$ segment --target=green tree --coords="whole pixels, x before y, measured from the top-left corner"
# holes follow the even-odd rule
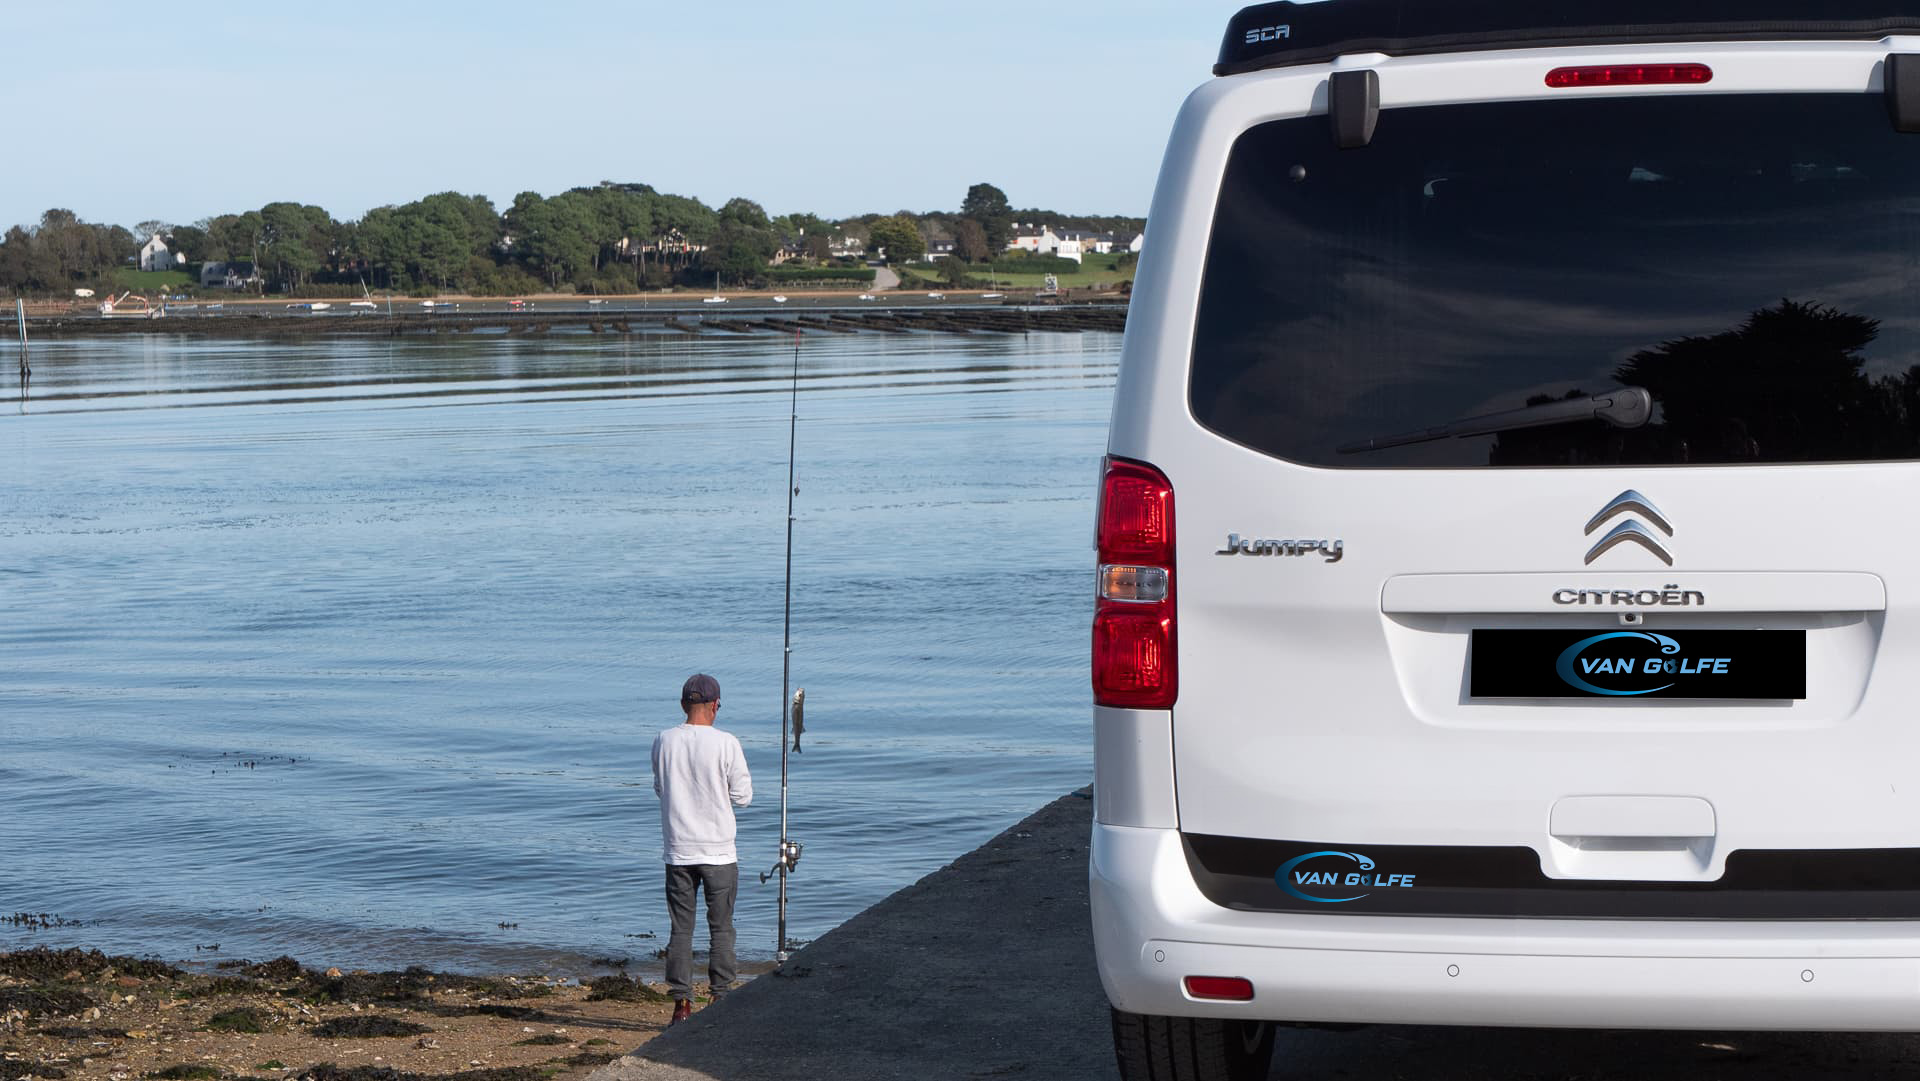
[[[206,225],[209,236],[209,258],[230,261],[257,261],[263,225],[258,211],[248,211],[243,213],[222,215],[209,220]]]
[[[735,223],[723,223],[718,228],[701,261],[703,268],[719,271],[722,280],[736,285],[752,284],[764,279],[767,266],[778,246],[769,230],[755,229]]]
[[[904,263],[912,261],[924,253],[924,244],[919,231],[912,219],[904,214],[897,214],[893,216],[875,220],[869,227],[869,250],[884,249],[885,258],[890,262]]]
[[[988,260],[993,253],[980,222],[970,218],[962,218],[957,221],[954,228],[954,257],[970,263],[976,263]]]
[[[507,218],[514,241],[512,252],[525,263],[529,272],[541,276],[550,288],[557,288],[562,280],[571,281],[591,271],[599,251],[592,229],[594,216],[589,198],[574,192],[564,193],[550,200],[530,191],[517,196]]]
[[[171,234],[171,245],[173,250],[185,257],[189,263],[201,263],[207,261],[210,238],[205,229],[192,225],[174,227]]]
[[[831,233],[833,224],[815,214],[804,212],[798,212],[785,215],[775,219],[773,225],[776,231],[785,237],[821,235],[825,236]]]
[[[1013,217],[1006,195],[994,185],[983,182],[970,186],[960,208],[961,216],[978,222],[982,228],[990,252],[995,253],[1004,250],[1011,237]]]
[[[719,224],[726,225],[731,224],[759,230],[771,230],[772,225],[765,211],[758,203],[744,198],[736,197],[724,204],[718,213]]]
[[[261,260],[273,270],[270,276],[292,290],[297,290],[313,280],[314,275],[335,258],[337,224],[323,208],[288,202],[275,202],[262,207],[259,213]]]
[[[707,250],[701,260],[702,268],[719,271],[723,280],[735,284],[750,284],[764,279],[766,267],[779,247],[779,239],[768,216],[758,203],[744,198],[733,198],[722,206],[717,214],[717,224]]]

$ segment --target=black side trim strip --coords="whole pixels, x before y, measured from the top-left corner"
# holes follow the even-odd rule
[[[1747,850],[1730,853],[1723,878],[1712,882],[1636,882],[1554,879],[1543,874],[1538,854],[1529,847],[1348,845],[1182,834],[1188,863],[1200,892],[1216,904],[1237,910],[1337,914],[1421,915],[1492,918],[1818,920],[1865,919],[1920,920],[1920,848],[1823,850]],[[1282,890],[1275,877],[1281,866],[1299,856],[1328,851],[1365,858],[1370,884],[1358,887],[1302,887],[1303,892],[1330,897],[1359,896],[1351,901],[1307,901]],[[1361,866],[1356,860],[1326,855],[1294,869],[1351,872]],[[1410,876],[1412,885],[1390,880]]]

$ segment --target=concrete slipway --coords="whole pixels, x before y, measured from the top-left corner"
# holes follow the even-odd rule
[[[594,1072],[592,1081],[874,1081],[1025,1078],[1053,1081],[1111,1081],[1117,1074],[1111,1051],[1107,1005],[1093,966],[1085,885],[1091,802],[1084,790],[1059,799],[985,844],[794,953],[782,970],[755,980],[621,1059]],[[1277,1040],[1274,1079],[1431,1081],[1472,1078],[1572,1081],[1671,1081],[1920,1077],[1920,1036],[1419,1028],[1380,1026],[1339,1033],[1284,1029]]]

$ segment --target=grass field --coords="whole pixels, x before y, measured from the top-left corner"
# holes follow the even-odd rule
[[[1078,272],[1057,274],[1058,285],[1063,289],[1083,289],[1103,284],[1113,285],[1133,279],[1137,262],[1124,267],[1117,266],[1121,256],[1117,254],[1086,254]],[[968,275],[984,286],[991,280],[998,287],[1014,290],[1037,290],[1044,287],[1045,272],[1021,273],[990,273],[985,266],[969,267]],[[936,288],[945,284],[938,270],[909,267],[895,267],[902,276],[903,284]]]
[[[123,268],[114,271],[113,280],[116,287],[140,292],[153,291],[170,291],[195,284],[193,276],[184,271],[143,271]]]

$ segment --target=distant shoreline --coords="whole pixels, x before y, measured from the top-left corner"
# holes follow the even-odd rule
[[[556,294],[532,298],[449,297],[423,301],[379,298],[370,309],[342,300],[257,299],[170,304],[163,315],[122,314],[107,317],[92,309],[31,313],[27,321],[29,350],[34,339],[126,334],[229,336],[358,335],[396,337],[429,334],[496,333],[528,335],[575,331],[593,334],[677,334],[689,337],[803,331],[826,333],[888,332],[1021,333],[1036,331],[1123,331],[1126,323],[1126,299],[1112,293],[1039,299],[1031,295],[932,292],[874,294],[870,302],[842,293],[790,293],[782,304],[770,293],[725,293],[726,303],[709,303],[712,294],[647,294],[594,298]]]

